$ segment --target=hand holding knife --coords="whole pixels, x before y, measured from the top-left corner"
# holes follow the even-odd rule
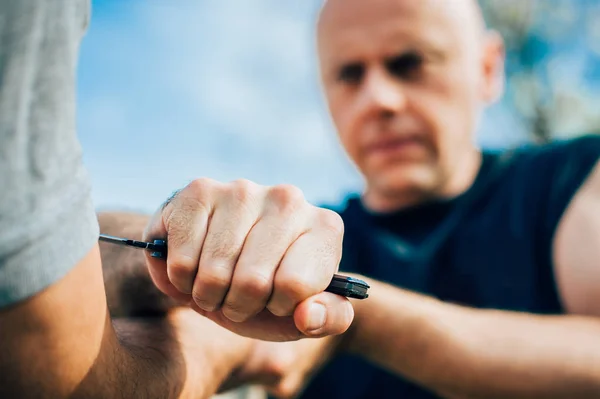
[[[368,293],[369,285],[364,281],[350,277],[337,274],[334,274],[331,282],[325,291],[346,297],[356,299],[364,299],[368,298]],[[100,241],[151,251],[151,256],[155,258],[167,259],[167,244],[165,240],[154,240],[152,243],[107,235],[100,233]]]

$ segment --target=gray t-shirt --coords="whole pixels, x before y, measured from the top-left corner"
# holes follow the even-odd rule
[[[76,68],[80,42],[86,30],[90,13],[89,0],[0,0],[0,308],[28,298],[55,283],[69,272],[92,248],[98,237],[98,224],[91,199],[89,179],[82,163],[81,150],[76,133]]]

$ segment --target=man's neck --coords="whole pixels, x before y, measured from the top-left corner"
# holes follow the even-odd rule
[[[480,151],[474,149],[472,153],[462,158],[463,161],[453,170],[453,174],[437,190],[427,191],[419,190],[390,193],[383,193],[368,189],[362,196],[362,201],[365,207],[370,210],[376,212],[390,212],[397,211],[435,200],[454,198],[466,192],[473,184],[479,172],[482,162],[482,155]]]

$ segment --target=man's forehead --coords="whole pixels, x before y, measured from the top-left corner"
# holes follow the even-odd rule
[[[384,30],[401,32],[409,36],[433,36],[437,35],[454,36],[472,36],[478,34],[483,27],[483,21],[477,0],[331,0],[325,0],[318,20],[317,33],[320,43],[333,41],[348,40],[351,35],[367,41],[369,33]],[[336,48],[340,44],[335,42]]]
[[[362,0],[323,0],[320,15],[320,22],[330,22],[334,20],[351,23],[353,19],[359,19],[379,10],[384,10],[388,12],[403,12],[405,13],[424,12],[428,14],[434,14],[438,12],[453,14],[457,18],[474,17],[480,17],[481,10],[477,0],[370,0],[366,1]]]

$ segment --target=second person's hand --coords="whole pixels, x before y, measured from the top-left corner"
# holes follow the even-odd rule
[[[144,234],[144,240],[167,239],[169,248],[166,261],[147,256],[151,276],[158,288],[166,294],[190,305],[198,312],[226,328],[241,335],[270,341],[285,341],[308,337],[320,337],[344,333],[353,320],[353,309],[348,299],[324,291],[337,271],[341,256],[343,223],[335,212],[308,204],[299,188],[286,185],[266,187],[244,180],[222,183],[209,179],[197,179],[172,197],[155,213]]]

